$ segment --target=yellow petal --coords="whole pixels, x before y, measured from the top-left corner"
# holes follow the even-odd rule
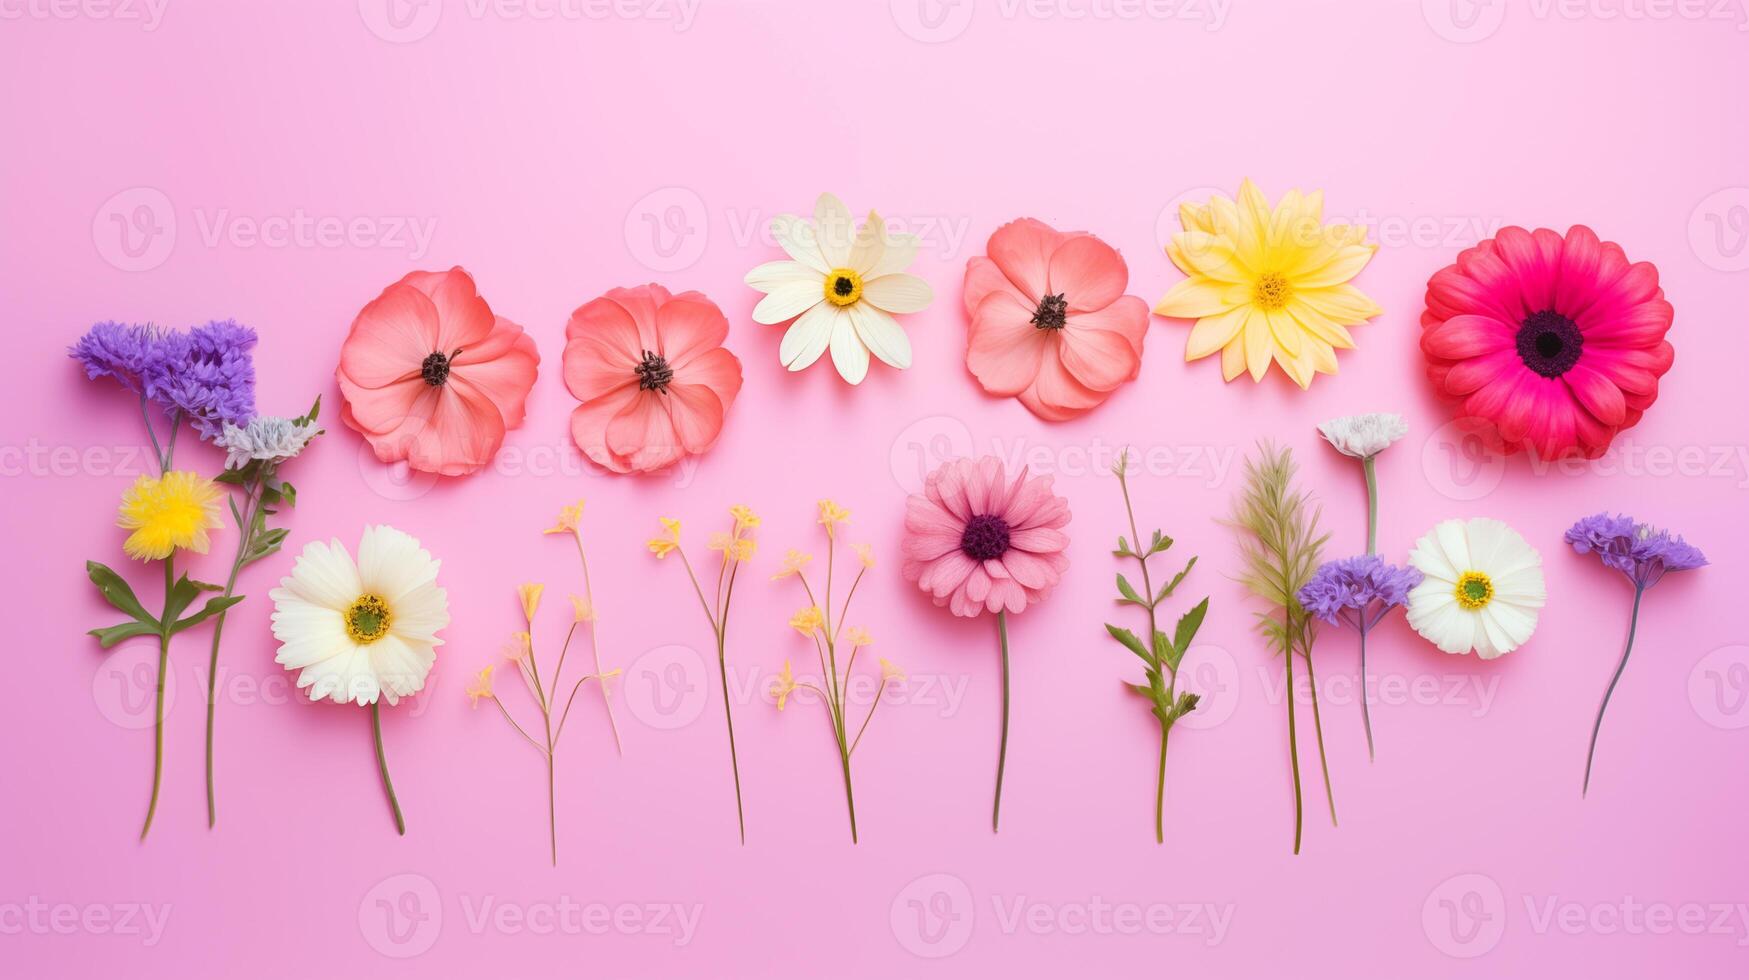
[[[1352,337],[1344,326],[1330,319],[1308,304],[1303,303],[1298,296],[1285,310],[1307,333],[1337,348],[1350,349],[1354,347]]]
[[[1222,349],[1222,372],[1224,381],[1230,382],[1244,372],[1245,364],[1244,342],[1243,337],[1236,337]]]
[[[1272,354],[1271,336],[1267,318],[1262,311],[1252,308],[1243,327],[1244,355],[1246,366],[1254,381],[1261,381],[1268,369]]]
[[[1192,329],[1186,345],[1185,360],[1192,361],[1208,356],[1228,345],[1240,332],[1250,312],[1250,306],[1239,306],[1216,315],[1202,317]]]
[[[1301,349],[1301,338],[1302,332],[1299,326],[1285,310],[1267,311],[1263,313],[1274,341],[1288,357],[1297,357]]]
[[[1335,286],[1312,289],[1303,288],[1296,290],[1296,299],[1328,319],[1342,325],[1355,325],[1382,314],[1382,310],[1376,303],[1354,286],[1347,284],[1340,284]]]
[[[1370,260],[1376,250],[1376,245],[1343,245],[1336,249],[1333,257],[1318,268],[1296,275],[1292,281],[1296,289],[1317,289],[1345,283],[1359,273]]]
[[[1211,316],[1231,310],[1233,304],[1225,301],[1228,290],[1223,284],[1207,278],[1190,278],[1176,283],[1153,309],[1157,315],[1194,319]]]

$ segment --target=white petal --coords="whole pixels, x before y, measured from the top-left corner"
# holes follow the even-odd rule
[[[411,642],[441,645],[441,640],[436,638],[437,632],[447,627],[450,622],[446,591],[434,582],[428,582],[398,598],[394,603],[391,612],[390,629],[393,634]]]
[[[816,202],[814,232],[819,250],[827,266],[827,270],[846,267],[855,233],[849,209],[840,200],[830,193],[822,193]]]
[[[859,384],[866,376],[869,365],[869,350],[859,338],[851,317],[847,312],[840,310],[835,317],[831,330],[830,347],[834,365],[843,379],[853,385]]]
[[[770,291],[755,307],[752,314],[754,321],[763,324],[779,324],[794,318],[815,305],[824,302],[824,281],[817,276],[808,281],[787,283]]]
[[[852,322],[858,337],[867,350],[886,364],[901,370],[909,368],[912,363],[912,348],[908,337],[902,328],[890,315],[867,303],[858,303],[849,308]]]
[[[913,234],[888,232],[885,237],[885,250],[878,263],[864,274],[865,281],[879,278],[905,271],[914,261],[918,247],[918,238]]]
[[[291,574],[280,583],[283,588],[314,604],[340,610],[348,608],[361,594],[359,571],[344,546],[335,538],[326,543],[313,541],[308,544],[294,564]]]
[[[271,618],[273,635],[282,643],[274,660],[288,669],[297,670],[351,649],[352,643],[346,631],[343,613],[338,610],[313,604],[293,595],[282,594],[274,589],[275,610]]]
[[[411,643],[391,633],[366,646],[370,668],[376,682],[394,703],[395,698],[414,695],[423,688],[435,658],[434,650],[428,645]]]
[[[905,314],[921,311],[929,305],[933,298],[933,291],[929,284],[919,277],[905,273],[895,273],[864,281],[862,299],[890,313]]]
[[[411,535],[387,525],[377,525],[366,528],[359,546],[358,574],[363,591],[378,595],[393,605],[399,598],[436,578],[441,565]]]
[[[791,214],[782,214],[773,219],[770,227],[775,240],[793,260],[816,271],[823,276],[831,269],[820,250],[814,228],[807,220]]]
[[[1438,546],[1451,566],[1459,572],[1476,569],[1471,560],[1466,534],[1465,522],[1458,520],[1448,520],[1436,525],[1433,531]]]
[[[1502,638],[1498,643],[1503,652],[1509,652],[1526,642],[1534,632],[1538,618],[1533,612],[1496,598],[1483,609],[1485,618],[1492,620]]]
[[[871,210],[866,220],[854,239],[852,248],[847,260],[848,267],[866,279],[871,271],[878,266],[885,252],[885,228],[884,223],[877,213]]]
[[[1495,592],[1495,602],[1505,601],[1530,609],[1540,609],[1546,602],[1546,589],[1542,569],[1539,565],[1524,568],[1491,577]]]
[[[825,351],[830,340],[835,307],[823,302],[801,314],[789,327],[780,344],[779,359],[790,371],[798,371],[812,365]]]
[[[796,282],[809,282],[820,288],[823,281],[823,272],[801,262],[786,260],[779,260],[764,263],[751,269],[744,278],[746,284],[760,291],[769,293],[782,286]]]

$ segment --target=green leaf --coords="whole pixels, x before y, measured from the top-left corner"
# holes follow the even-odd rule
[[[1205,597],[1202,601],[1179,619],[1175,627],[1173,645],[1175,649],[1181,652],[1187,650],[1191,644],[1207,613],[1209,599]]]
[[[1194,567],[1196,563],[1196,557],[1192,557],[1185,567],[1166,584],[1160,589],[1155,598],[1156,604],[1171,596],[1179,585]]]
[[[1136,557],[1134,553],[1131,549],[1125,537],[1119,536],[1117,548],[1113,551],[1113,555],[1119,557]]]
[[[1110,635],[1129,649],[1145,662],[1151,665],[1155,662],[1138,638],[1129,630],[1110,624],[1104,625]]]
[[[317,420],[319,415],[321,400],[321,396],[317,395],[314,403],[308,413],[304,416],[294,420],[295,423],[311,423]]]
[[[289,533],[289,529],[281,528],[275,528],[264,530],[252,538],[248,549],[243,556],[241,564],[247,565],[278,552]]]
[[[1123,682],[1123,686],[1134,693],[1153,702],[1154,698],[1152,689],[1146,685]]]
[[[245,597],[238,595],[222,596],[211,598],[200,611],[183,619],[178,620],[170,627],[173,635],[197,625],[243,601]]]
[[[101,629],[92,629],[87,633],[98,638],[102,648],[107,649],[127,639],[140,636],[157,634],[158,628],[155,623],[147,623],[136,620]]]
[[[1168,550],[1174,543],[1173,539],[1164,535],[1159,530],[1153,532],[1152,540],[1147,555],[1151,555]]]
[[[1152,643],[1156,659],[1175,672],[1182,656],[1179,650],[1175,649],[1171,641],[1163,631],[1154,631],[1152,638]]]
[[[86,561],[87,575],[103,596],[114,608],[133,617],[142,624],[148,624],[152,631],[157,631],[159,621],[146,611],[129,585],[113,570],[98,562]]]
[[[162,618],[164,622],[174,623],[181,613],[192,604],[202,591],[217,588],[209,586],[203,589],[206,584],[193,582],[186,574],[179,577],[173,586],[166,601],[166,607]]]
[[[1120,601],[1140,606],[1147,607],[1149,603],[1140,596],[1123,575],[1119,573],[1116,577],[1118,591],[1122,597]]]

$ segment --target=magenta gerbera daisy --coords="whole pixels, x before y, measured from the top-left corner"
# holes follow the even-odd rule
[[[1581,224],[1563,236],[1551,230],[1510,227],[1460,254],[1455,264],[1440,270],[1429,280],[1421,341],[1431,381],[1442,396],[1460,401],[1463,414],[1481,423],[1481,430],[1509,454],[1532,447],[1540,458],[1601,456],[1618,432],[1637,423],[1657,397],[1659,379],[1671,366],[1675,351],[1664,338],[1674,319],[1653,264],[1629,261],[1620,245],[1603,241]]]

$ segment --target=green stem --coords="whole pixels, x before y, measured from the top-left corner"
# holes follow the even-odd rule
[[[556,782],[554,761],[550,744],[546,760],[547,761],[549,800],[549,829],[551,860],[552,864],[555,868],[557,861],[556,838]]]
[[[159,796],[161,784],[163,749],[163,723],[170,638],[170,618],[167,614],[175,581],[174,576],[174,552],[164,559],[165,579],[165,614],[160,617],[160,645],[156,683],[155,704],[153,776],[148,808],[140,835],[142,842],[146,837],[152,824]]]
[[[1163,829],[1164,783],[1165,780],[1167,753],[1170,726],[1163,724],[1161,734],[1156,802],[1156,831],[1157,843],[1164,844]]]
[[[1333,826],[1337,826],[1337,817],[1333,797],[1333,790],[1329,774],[1321,723],[1321,716],[1315,678],[1315,673],[1311,655],[1311,644],[1306,641],[1304,651],[1309,687],[1320,760]]]
[[[403,817],[388,770],[384,748],[380,720],[380,700],[371,704],[371,716],[375,751],[381,777],[393,815],[398,834],[404,836],[406,831]]]
[[[1284,660],[1286,672],[1285,685],[1288,712],[1290,755],[1294,795],[1294,838],[1293,851],[1295,855],[1300,854],[1303,822],[1303,801],[1302,780],[1297,749],[1296,702],[1292,664],[1293,651],[1291,643],[1287,646]]]
[[[841,737],[840,740],[842,768],[849,820],[853,844],[858,843],[858,837],[850,768],[850,752]]]
[[[738,761],[732,717],[732,711],[726,671],[726,657],[724,649],[724,638],[719,631],[718,640],[719,672],[723,690],[723,699],[735,788],[738,824],[741,843],[745,845],[745,825],[741,786],[738,769]]]
[[[1630,625],[1624,649],[1617,667],[1607,688],[1596,717],[1588,751],[1582,793],[1582,799],[1587,793],[1593,765],[1596,745],[1605,711],[1612,695],[1624,671],[1630,654],[1637,629],[1637,620],[1644,591],[1644,586],[1636,586],[1630,617]]]
[[[1370,761],[1376,758],[1375,754],[1373,734],[1370,722],[1370,700],[1368,680],[1366,665],[1366,650],[1367,630],[1363,629],[1360,632],[1360,681],[1362,697],[1362,705],[1363,723],[1366,734]]]
[[[216,826],[216,809],[214,743],[218,660],[222,633],[228,613],[228,607],[215,617],[212,642],[209,659],[206,734],[206,782],[209,828]],[[248,503],[241,516],[238,546],[222,596],[228,598],[233,595],[243,562],[251,541],[254,515],[258,502],[254,483],[245,486]]]
[[[1368,456],[1363,459],[1363,467],[1368,499],[1367,554],[1376,554],[1377,510],[1377,483],[1374,457]]]
[[[998,764],[992,818],[992,829],[995,833],[999,828],[1000,803],[1004,776],[1009,723],[1010,679],[1009,651],[1006,624],[1006,613],[1004,609],[997,617],[1001,667],[1001,726]]]

